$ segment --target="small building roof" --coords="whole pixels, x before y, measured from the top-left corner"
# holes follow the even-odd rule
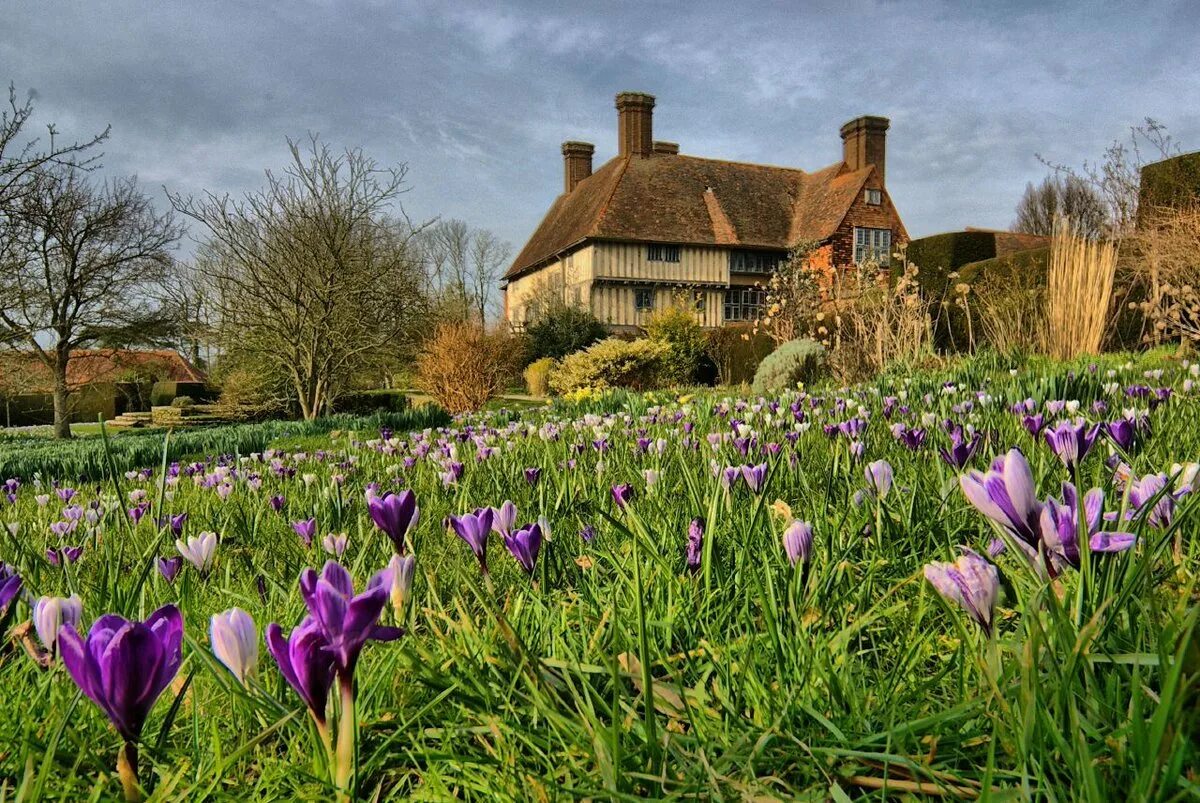
[[[73,351],[68,362],[67,375],[68,388],[74,390],[88,385],[131,381],[136,377],[152,376],[157,381],[206,382],[205,374],[175,350],[90,349]],[[0,385],[11,382],[27,393],[49,392],[54,388],[50,368],[32,351],[0,352]]]

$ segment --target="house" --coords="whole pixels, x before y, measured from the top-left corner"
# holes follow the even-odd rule
[[[173,383],[193,388],[202,387],[206,380],[205,374],[175,350],[94,349],[72,351],[67,368],[67,382],[71,395],[71,421],[95,421],[99,415],[109,420],[125,412],[149,409],[151,388],[156,383]],[[53,423],[53,378],[50,368],[31,351],[0,351],[0,425],[8,426]]]
[[[885,178],[887,118],[868,116],[856,118],[841,126],[842,159],[816,172],[683,155],[677,143],[653,140],[653,95],[626,92],[616,95],[618,154],[593,172],[594,144],[575,141],[563,142],[564,188],[503,277],[506,319],[516,330],[532,319],[547,296],[587,308],[616,331],[643,326],[651,312],[684,295],[694,304],[701,324],[708,327],[755,320],[763,306],[764,292],[760,287],[793,246],[805,240],[821,244],[814,258],[827,269],[872,260],[886,264],[897,246],[907,241],[907,234],[887,190]]]

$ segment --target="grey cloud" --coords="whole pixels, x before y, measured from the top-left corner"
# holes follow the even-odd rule
[[[574,137],[595,142],[600,161],[615,153],[614,92],[635,88],[657,94],[656,132],[693,154],[817,168],[838,158],[838,124],[863,112],[890,116],[889,185],[914,236],[969,225],[1006,227],[1024,184],[1045,174],[1036,152],[1072,165],[1099,155],[1106,143],[1148,114],[1166,122],[1184,146],[1200,147],[1200,114],[1188,106],[1199,94],[1200,34],[1186,2],[1127,3],[942,2],[732,3],[703,0],[686,5],[633,2],[590,3],[266,2],[48,4],[40,0],[8,0],[0,33],[0,79],[38,92],[39,121],[55,120],[67,135],[80,136],[114,124],[104,163],[111,172],[137,173],[153,190],[240,192],[259,185],[263,170],[285,163],[284,139],[318,131],[335,146],[360,145],[382,163],[407,162],[413,187],[404,202],[413,218],[460,217],[495,230],[519,247],[561,186],[560,141]]]

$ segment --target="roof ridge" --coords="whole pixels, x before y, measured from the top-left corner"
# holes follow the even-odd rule
[[[666,157],[657,157],[661,158],[688,159],[700,161],[759,168],[773,170],[782,170],[799,173],[805,176],[813,174],[801,168],[789,166],[748,161],[697,156],[689,154],[676,154]]]

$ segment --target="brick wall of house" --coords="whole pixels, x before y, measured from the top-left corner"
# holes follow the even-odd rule
[[[877,176],[872,175],[867,182],[835,233],[828,241],[830,252],[830,264],[838,266],[847,266],[853,264],[854,242],[854,227],[883,228],[891,229],[893,251],[900,245],[908,241],[907,233],[891,199],[887,192],[878,181]],[[883,202],[878,205],[867,204],[864,190],[868,189],[883,189]]]

